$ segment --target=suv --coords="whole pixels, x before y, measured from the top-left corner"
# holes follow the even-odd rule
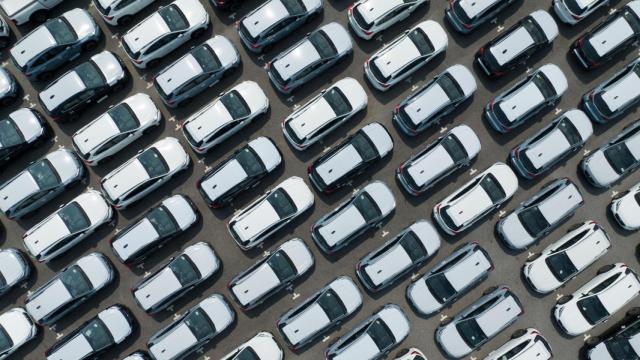
[[[610,0],[553,0],[553,7],[556,14],[562,22],[572,25],[575,25],[586,17],[594,12],[599,8],[610,4]]]
[[[463,34],[468,34],[478,27],[494,18],[516,0],[485,0],[481,1],[467,0],[451,0],[448,7],[445,10],[445,16],[451,26],[457,31]]]
[[[495,78],[505,75],[509,71],[525,63],[527,59],[543,48],[549,46],[558,35],[558,29],[557,25],[549,13],[543,10],[537,10],[519,21],[501,34],[480,48],[475,56],[475,60],[484,73],[490,77]]]
[[[420,5],[428,3],[429,0],[358,0],[349,7],[348,12],[348,19],[352,29],[358,36],[366,40],[372,39],[376,34],[409,17]]]
[[[615,195],[610,205],[610,210],[618,225],[627,230],[632,231],[640,229],[640,182],[628,190]]]
[[[393,140],[384,126],[378,123],[370,123],[315,160],[308,166],[307,171],[310,180],[316,189],[324,193],[330,193],[345,185],[355,177],[361,174],[374,163],[391,153],[393,149]]]
[[[93,0],[96,9],[103,18],[106,23],[113,26],[126,26],[131,24],[134,15],[138,13],[157,0]]]
[[[499,237],[508,248],[521,251],[536,243],[569,218],[584,202],[581,192],[575,184],[567,178],[563,178],[552,181],[543,187],[529,199],[521,204],[509,214],[499,220],[496,225],[496,231]]]
[[[582,100],[582,104],[585,111],[593,121],[604,124],[623,117],[630,109],[637,106],[640,102],[640,58],[633,61],[627,65],[620,71],[607,80],[601,83],[594,89],[583,95]]]
[[[21,108],[12,112],[5,118],[0,120],[0,165],[5,164],[17,157],[25,153],[31,148],[40,144],[50,135],[50,129],[46,121],[38,111],[27,108]]]
[[[492,211],[496,209],[513,196],[518,187],[518,179],[509,166],[501,162],[497,162],[483,172],[477,175],[471,180],[447,197],[435,205],[433,209],[433,217],[443,231],[450,235],[456,235],[465,230]]]
[[[573,109],[567,111],[530,137],[512,149],[509,156],[510,162],[517,174],[526,179],[533,179],[547,173],[562,160],[579,150],[593,134],[593,126],[586,114],[580,110]]]
[[[490,287],[484,291],[483,296],[453,317],[446,318],[437,329],[435,334],[436,342],[448,357],[457,358],[462,358],[477,349],[511,325],[525,312],[517,296],[505,285]]]
[[[556,105],[568,88],[567,78],[559,67],[553,64],[547,64],[534,71],[509,89],[490,101],[486,106],[483,113],[484,117],[492,128],[501,133],[508,133],[524,123],[542,110]]]
[[[553,357],[551,346],[545,338],[541,335],[539,331],[533,328],[516,330],[511,336],[511,340],[489,354],[483,360],[506,360],[525,359],[548,360]]]
[[[30,21],[41,23],[45,21],[48,17],[50,10],[64,1],[62,0],[14,0],[12,1],[1,1],[0,6],[8,18],[17,25],[22,25]]]

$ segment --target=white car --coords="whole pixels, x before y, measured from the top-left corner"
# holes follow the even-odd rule
[[[172,258],[134,287],[131,291],[137,304],[148,314],[154,314],[166,308],[189,291],[216,273],[220,267],[220,260],[209,244],[201,241],[185,248],[180,254]]]
[[[497,349],[487,355],[483,360],[513,360],[517,359],[528,360],[550,360],[553,356],[551,347],[547,340],[541,335],[539,331],[533,328],[515,330],[511,337],[512,339]]]
[[[553,310],[553,315],[557,324],[563,332],[571,336],[577,336],[590,330],[599,324],[604,322],[630,302],[640,293],[640,280],[634,271],[622,262],[601,267],[598,271],[598,275],[570,295],[565,295],[558,300]]]
[[[51,132],[46,120],[38,111],[28,108],[19,108],[0,120],[0,166],[8,163],[12,160],[24,154],[30,149],[40,144],[48,137]]]
[[[618,224],[623,228],[627,230],[632,231],[640,229],[640,182],[628,190],[616,195],[610,205],[611,212]]]
[[[0,360],[5,359],[26,343],[33,339],[38,334],[38,328],[26,311],[22,307],[17,307],[0,314],[0,344],[2,344],[0,351]]]
[[[210,23],[208,13],[199,0],[177,0],[168,5],[160,7],[157,11],[126,32],[122,39],[123,48],[136,67],[141,68],[154,67],[158,65],[163,58],[174,51],[184,43],[203,35]]]
[[[197,153],[204,154],[213,147],[221,143],[248,125],[258,116],[267,112],[269,108],[269,99],[259,85],[253,81],[245,81],[222,93],[219,97],[202,108],[192,115],[183,123],[182,131],[189,144]]]
[[[357,113],[367,107],[368,99],[366,92],[356,79],[347,77],[336,82],[321,92],[284,119],[281,124],[283,133],[286,139],[293,148],[299,151],[303,151],[335,130]]]
[[[398,354],[395,356],[399,356],[394,360],[426,360],[427,358],[425,354],[420,350],[417,348],[411,348],[403,350]]]
[[[301,178],[293,176],[285,180],[275,187],[265,193],[246,207],[238,212],[228,222],[228,231],[241,249],[247,250],[255,247],[262,243],[275,232],[310,208],[314,203],[314,195]]]
[[[612,246],[610,239],[602,227],[592,220],[573,226],[569,232],[558,240],[548,246],[542,251],[527,259],[522,270],[523,276],[529,286],[537,293],[546,294],[555,290],[572,279],[585,269],[603,256]]]
[[[220,359],[223,360],[244,360],[248,359],[255,360],[282,360],[284,355],[282,350],[271,333],[264,331],[258,333],[254,336]]]
[[[233,278],[227,286],[234,298],[244,310],[253,309],[282,289],[288,286],[307,272],[314,264],[313,254],[301,239],[295,238],[285,242],[267,256]]]
[[[146,7],[153,3],[155,0],[93,0],[96,9],[103,18],[106,23],[113,26],[125,26],[131,24],[134,15],[138,13]]]
[[[153,144],[102,178],[101,187],[106,199],[117,209],[122,209],[145,196],[165,183],[177,173],[187,168],[190,163],[190,158],[178,140],[172,137],[166,137]]]
[[[87,165],[94,166],[106,159],[110,158],[154,127],[159,125],[162,118],[161,113],[150,97],[142,93],[136,93],[111,108],[106,112],[75,132],[72,138],[73,144],[79,155]]]
[[[15,248],[8,248],[0,250],[0,295],[5,293],[15,286],[26,281],[29,277],[32,271],[32,265],[21,251]]]
[[[553,0],[553,7],[556,14],[560,20],[567,24],[574,25],[579,22],[602,6],[607,6],[610,4],[610,0]]]
[[[497,162],[468,182],[446,198],[435,205],[433,211],[433,216],[443,231],[450,235],[455,235],[467,229],[480,219],[499,207],[514,195],[518,187],[518,179],[512,169],[504,163]]]
[[[22,25],[30,21],[41,23],[45,21],[48,17],[50,10],[64,1],[62,0],[4,0],[0,2],[0,6],[8,18],[17,25]]]
[[[447,35],[443,27],[433,20],[427,20],[406,31],[376,52],[364,64],[364,71],[370,83],[377,89],[381,91],[386,91],[392,86],[400,82],[425,65],[435,57],[446,50],[448,45]]]
[[[47,262],[64,253],[94,232],[102,225],[108,223],[113,217],[113,210],[99,191],[88,190],[73,199],[65,205],[61,206],[58,210],[25,232],[23,239],[25,247],[31,256],[40,262]]]
[[[366,40],[372,39],[376,34],[405,19],[410,16],[413,11],[417,9],[420,5],[428,3],[429,0],[358,0],[348,8],[348,19],[351,26],[355,33],[360,37]]]

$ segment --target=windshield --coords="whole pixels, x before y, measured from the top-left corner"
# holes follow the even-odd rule
[[[463,98],[464,94],[458,83],[452,77],[450,73],[445,73],[444,75],[438,78],[437,83],[445,92],[451,101],[455,101]]]
[[[359,211],[364,218],[366,222],[371,222],[375,220],[381,216],[381,213],[377,206],[373,200],[368,193],[363,192],[353,200],[353,204]]]
[[[280,219],[286,218],[294,214],[297,210],[295,205],[291,199],[283,188],[279,188],[267,196],[267,200],[276,212]]]
[[[323,95],[323,99],[327,102],[334,112],[336,116],[344,115],[350,112],[352,108],[348,100],[343,93],[338,87],[333,87]]]
[[[548,99],[556,95],[555,90],[551,83],[540,70],[536,75],[534,75],[532,80],[541,92],[546,99]]]
[[[409,39],[413,42],[416,47],[421,55],[424,56],[429,54],[433,52],[434,48],[427,36],[421,28],[416,28],[408,34]]]
[[[248,106],[245,101],[235,89],[221,96],[220,100],[233,119],[235,120],[247,117],[250,113],[250,110]]]
[[[146,217],[161,238],[169,236],[173,234],[178,231],[178,225],[173,217],[169,211],[164,206],[160,206],[151,210],[146,216]]]
[[[141,164],[147,173],[150,178],[155,178],[161,176],[165,174],[169,171],[168,167],[163,158],[156,148],[153,147],[146,150],[138,156],[138,160]]]
[[[371,161],[377,158],[378,153],[374,145],[368,137],[363,132],[359,131],[350,141],[350,142],[364,161],[367,162]]]
[[[101,71],[93,61],[89,61],[79,65],[74,69],[75,73],[79,76],[86,88],[90,89],[99,88],[105,84],[105,80]]]
[[[426,278],[425,281],[426,284],[431,293],[438,302],[442,304],[444,303],[457,293],[456,291],[447,279],[445,275],[441,273]]]
[[[533,237],[536,237],[544,232],[549,226],[549,224],[537,206],[526,209],[518,214],[518,218],[527,232]]]
[[[627,338],[620,337],[616,337],[604,343],[613,359],[638,360],[639,359],[638,355],[631,344]]]
[[[254,177],[263,174],[266,170],[263,165],[262,162],[254,151],[254,150],[247,146],[243,149],[236,155],[236,159],[246,173],[248,177]]]
[[[171,5],[161,8],[158,12],[165,22],[171,32],[183,30],[188,27],[188,23],[186,19],[180,10],[175,4],[171,4]]]
[[[66,270],[62,272],[59,279],[63,283],[65,287],[74,298],[77,298],[86,294],[91,291],[92,287],[89,281],[82,270],[78,265],[73,265]]]
[[[367,333],[372,339],[378,348],[378,349],[383,350],[394,344],[395,340],[389,329],[383,321],[377,318],[368,328]]]
[[[179,256],[169,263],[169,267],[176,277],[182,286],[185,286],[192,283],[196,281],[200,278],[200,274],[195,266],[189,258],[189,257],[183,254]]]
[[[6,148],[18,145],[24,141],[23,136],[13,122],[13,121],[6,119],[0,121],[0,148]]]
[[[340,299],[337,295],[333,289],[329,289],[320,296],[317,301],[318,304],[323,310],[331,322],[342,316],[346,313],[346,309]]]
[[[571,261],[568,255],[564,252],[559,252],[561,253],[554,254],[545,259],[545,261],[552,273],[560,282],[564,282],[572,276],[578,271],[574,265]]]
[[[463,339],[471,348],[476,348],[488,339],[474,319],[469,319],[460,322],[455,325],[458,331]]]
[[[68,230],[72,234],[82,231],[88,228],[91,224],[91,223],[85,212],[82,208],[78,203],[74,201],[68,204],[61,209],[58,213],[58,215],[66,225]]]
[[[76,41],[76,35],[72,28],[65,18],[59,17],[49,21],[44,25],[49,31],[55,40],[57,44],[67,44]]]
[[[427,253],[423,246],[422,242],[418,238],[413,231],[408,231],[410,232],[405,233],[399,242],[402,247],[410,258],[412,262],[416,262],[423,258]]]
[[[290,15],[296,15],[304,13],[306,10],[303,3],[299,0],[281,0],[281,2],[286,9]]]
[[[113,343],[111,336],[109,331],[103,322],[99,318],[95,318],[88,323],[82,331],[82,333],[91,346],[94,351],[98,351],[107,347]]]
[[[451,134],[442,139],[441,144],[450,156],[454,163],[459,163],[467,159],[468,155],[464,147],[457,138],[457,137]]]
[[[308,39],[314,47],[322,59],[326,59],[334,57],[337,53],[337,49],[335,47],[333,43],[324,31],[320,30],[311,34]]]
[[[197,339],[199,341],[215,333],[215,326],[211,320],[202,309],[198,308],[189,313],[185,318],[184,322],[193,334]]]
[[[27,168],[27,172],[30,174],[41,190],[52,188],[59,185],[60,181],[56,172],[53,168],[51,164],[46,158],[31,165]]]
[[[597,296],[589,296],[578,301],[577,306],[580,311],[588,322],[593,325],[597,324],[599,322],[603,319],[610,315]]]
[[[215,53],[208,45],[205,44],[196,48],[190,53],[198,63],[204,72],[212,72],[220,68],[221,63]]]
[[[625,143],[620,143],[612,146],[604,150],[605,157],[615,172],[619,174],[623,174],[627,169],[631,167],[635,164],[636,160],[631,152],[628,148]]]
[[[128,104],[122,103],[107,111],[107,113],[121,133],[129,132],[138,128],[139,123]]]
[[[272,256],[266,262],[276,275],[280,281],[280,282],[284,282],[296,275],[296,270],[294,266],[288,256],[281,249]]]
[[[489,197],[494,204],[504,199],[506,195],[492,174],[488,174],[488,175],[484,177],[480,183],[480,185]]]
[[[582,139],[578,131],[570,120],[565,118],[559,123],[558,127],[569,143],[573,146],[578,144],[582,142]]]

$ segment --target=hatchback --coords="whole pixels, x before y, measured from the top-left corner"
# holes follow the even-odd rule
[[[588,0],[584,1],[580,0],[553,0],[553,9],[562,22],[572,25],[576,24],[594,12],[599,8],[610,4],[610,0]]]
[[[8,18],[17,25],[22,25],[30,21],[38,23],[45,22],[51,9],[63,2],[63,0],[13,0],[11,1],[4,1],[0,2],[0,6]]]
[[[0,295],[5,294],[18,284],[26,282],[29,278],[32,272],[32,266],[26,256],[19,250],[15,248],[6,248],[0,250]]]
[[[629,189],[615,195],[609,207],[614,218],[621,227],[627,230],[632,231],[640,229],[640,182]]]
[[[280,346],[276,341],[274,337],[271,333],[264,331],[258,333],[250,339],[246,341],[226,355],[220,360],[241,360],[245,359],[266,360],[281,360],[285,357]]]
[[[507,8],[511,4],[516,0],[484,0],[480,1],[470,0],[450,0],[448,6],[445,10],[445,17],[453,28],[457,31],[463,34],[468,34],[480,26],[490,21]]]
[[[0,351],[0,359],[5,359],[20,348],[26,343],[35,338],[38,332],[38,328],[29,315],[22,307],[17,307],[6,311],[0,315],[0,341],[3,345]]]
[[[21,108],[12,112],[5,118],[0,120],[0,164],[5,164],[25,153],[27,150],[40,144],[47,138],[50,133],[50,129],[46,121],[38,111],[27,108]]]
[[[533,328],[515,330],[511,337],[511,340],[489,354],[483,360],[507,360],[524,359],[547,360],[551,359],[553,355],[551,347],[545,337],[537,330]]]
[[[428,0],[358,0],[349,7],[348,12],[348,19],[352,29],[358,36],[366,40],[372,39],[376,34],[409,17],[420,5],[428,3]]]
[[[156,0],[93,0],[96,9],[107,24],[114,26],[123,26],[130,25],[133,19],[133,16],[140,12],[146,7],[152,4]]]
[[[584,348],[585,358],[589,360],[599,360],[603,359],[616,360],[622,360],[635,358],[640,356],[640,348],[637,341],[640,337],[640,308],[634,307],[628,311],[623,321],[615,326],[609,329],[599,336],[592,336],[587,339],[586,344]]]
[[[0,105],[3,107],[7,107],[17,101],[18,96],[20,87],[15,78],[11,73],[4,68],[0,68]]]

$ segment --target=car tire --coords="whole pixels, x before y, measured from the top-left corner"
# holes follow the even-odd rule
[[[11,105],[16,99],[12,97],[5,97],[7,98],[0,99],[0,106],[5,107]]]
[[[97,46],[97,42],[93,40],[91,40],[82,45],[83,51],[94,51]]]
[[[35,12],[30,16],[29,20],[35,23],[43,23],[47,20],[48,16],[48,12],[45,10],[39,10]]]
[[[192,33],[190,38],[193,40],[194,39],[196,39],[204,35],[205,29],[204,29],[201,28],[196,30]]]
[[[493,286],[488,288],[483,291],[482,295],[485,296],[493,292],[497,289],[497,286]]]
[[[614,264],[610,264],[601,267],[597,270],[597,274],[599,275],[611,270],[612,269],[616,266]]]
[[[113,86],[111,90],[112,93],[118,92],[124,89],[124,81],[120,81]]]
[[[118,20],[117,24],[120,26],[126,26],[131,24],[133,19],[131,15],[125,15]]]
[[[558,299],[557,304],[561,305],[565,304],[570,301],[573,297],[572,295],[566,295],[561,297]]]
[[[525,335],[528,332],[524,329],[518,329],[511,335],[511,339],[514,339],[519,338]]]

